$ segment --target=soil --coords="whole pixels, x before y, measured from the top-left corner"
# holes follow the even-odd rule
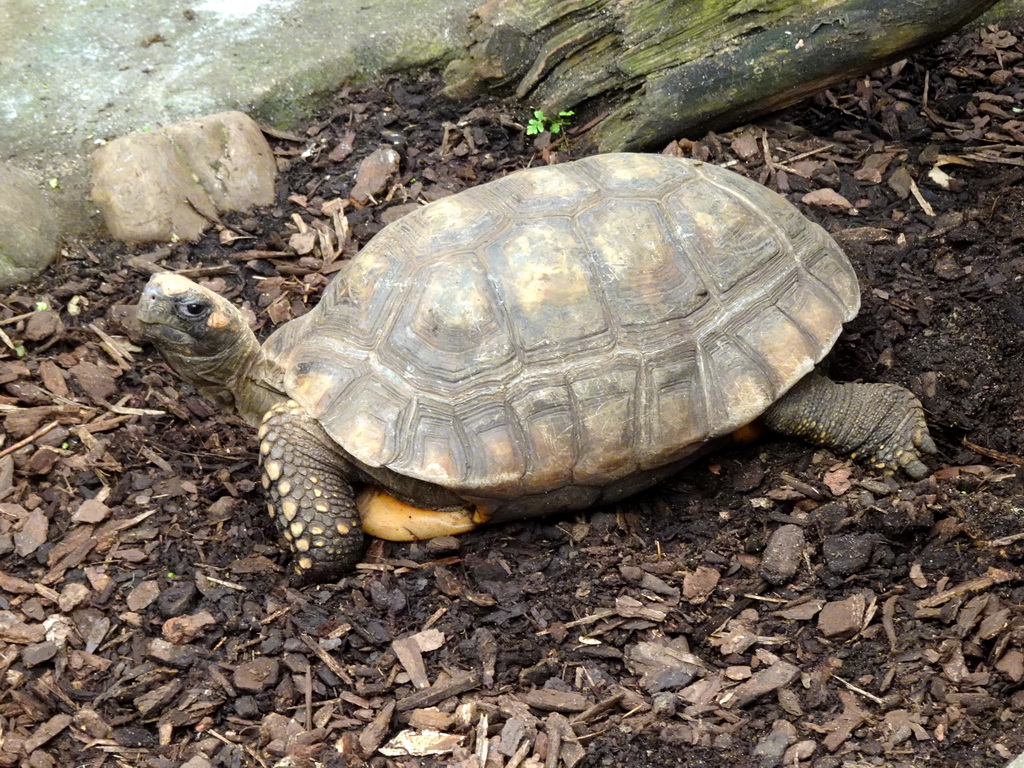
[[[133,250],[108,241],[73,243],[48,277],[5,296],[0,308],[3,445],[0,451],[0,758],[1,766],[617,766],[1001,766],[1024,749],[1023,469],[1024,221],[1024,46],[1008,31],[988,30],[955,39],[752,126],[672,143],[665,151],[723,163],[782,192],[839,239],[861,275],[864,304],[831,355],[833,377],[905,384],[922,399],[939,449],[926,480],[884,477],[821,449],[770,436],[702,460],[652,491],[609,509],[480,529],[459,539],[407,544],[372,542],[358,571],[338,583],[297,588],[264,508],[254,433],[176,381],[153,351],[133,344],[132,307],[149,273],[170,268],[204,280],[251,308],[260,335],[310,307],[337,267],[386,224],[416,205],[528,165],[565,160],[581,150],[583,131],[527,136],[527,116],[493,100],[454,105],[437,97],[435,76],[391,80],[372,90],[344,89],[333,110],[301,135],[273,137],[281,173],[277,205],[226,221],[199,243]],[[364,205],[349,201],[361,162],[383,143],[398,149],[401,167]]]

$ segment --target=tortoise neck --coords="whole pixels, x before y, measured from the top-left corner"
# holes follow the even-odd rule
[[[269,358],[263,349],[253,336],[254,343],[249,363],[239,369],[237,377],[229,383],[228,388],[233,397],[235,411],[248,423],[256,427],[261,423],[264,415],[275,405],[287,399],[283,385],[283,371],[280,366]]]
[[[210,356],[174,356],[179,360],[167,359],[172,368],[196,387],[201,394],[221,406],[232,409],[249,424],[259,425],[263,416],[273,405],[286,399],[283,387],[283,370],[268,357],[254,334],[246,328],[233,342],[230,349],[223,349]]]

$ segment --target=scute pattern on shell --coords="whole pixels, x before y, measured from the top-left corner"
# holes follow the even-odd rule
[[[482,498],[509,499],[582,486],[598,487],[677,460],[701,442],[749,423],[820,361],[859,306],[859,288],[851,266],[834,241],[780,196],[724,168],[654,155],[616,154],[523,171],[432,203],[382,230],[332,282],[316,309],[278,329],[266,346],[285,365],[288,393],[318,419],[345,450],[362,462]]]

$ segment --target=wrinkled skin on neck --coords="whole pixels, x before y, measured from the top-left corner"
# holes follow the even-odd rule
[[[144,338],[154,344],[177,375],[194,386],[203,395],[219,405],[235,412],[250,424],[258,425],[264,414],[275,404],[284,400],[281,367],[267,357],[241,312],[223,297],[179,275],[164,273],[154,275],[145,287],[137,309],[137,316],[142,325]]]

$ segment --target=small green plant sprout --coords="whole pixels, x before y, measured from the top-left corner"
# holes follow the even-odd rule
[[[44,311],[49,309],[49,305],[47,301],[43,300],[39,300],[34,303],[34,307],[35,311]]]
[[[566,110],[560,111],[556,117],[549,118],[542,110],[534,110],[532,118],[528,121],[526,132],[529,135],[534,135],[545,132],[549,132],[556,135],[571,124],[571,119],[575,113],[571,110]]]

